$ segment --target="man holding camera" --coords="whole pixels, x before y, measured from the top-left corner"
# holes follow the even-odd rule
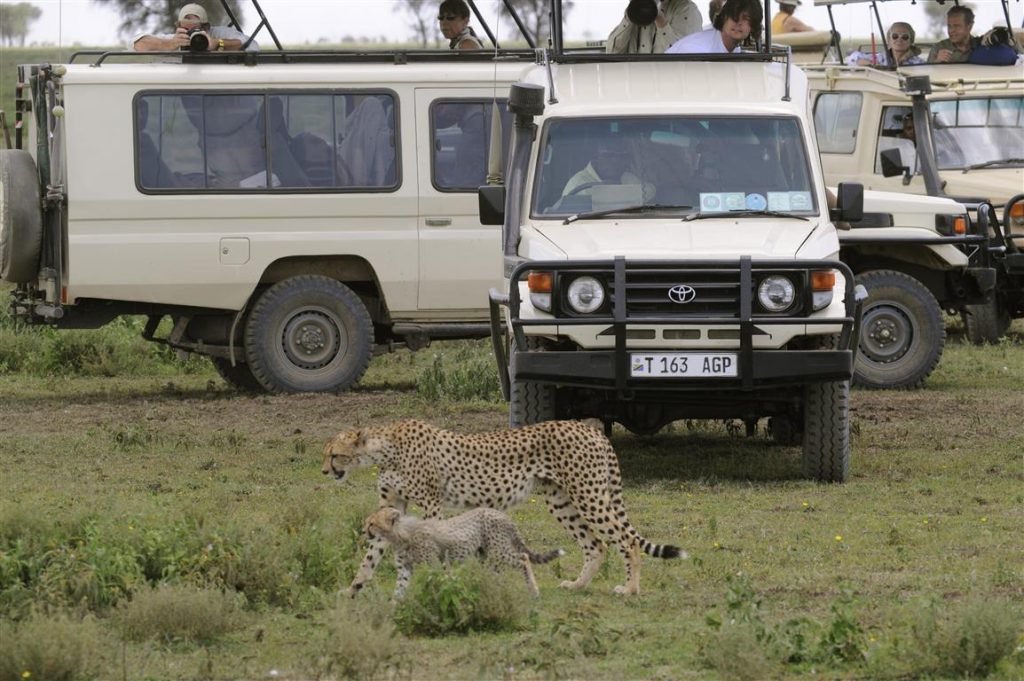
[[[181,50],[198,52],[213,51],[241,51],[249,37],[230,26],[211,26],[205,9],[200,4],[190,3],[182,7],[178,14],[178,22],[174,33],[154,35],[144,34],[133,39],[130,44],[134,51],[170,51]],[[256,51],[260,48],[253,40],[244,48],[248,51]]]
[[[664,53],[668,47],[683,37],[701,29],[702,19],[700,11],[692,0],[630,0],[626,9],[624,19],[611,33],[606,42],[606,53]]]

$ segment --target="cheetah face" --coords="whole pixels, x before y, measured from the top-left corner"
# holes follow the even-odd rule
[[[359,458],[364,446],[364,440],[360,431],[343,431],[327,442],[324,448],[324,455],[322,469],[323,475],[332,475],[336,480],[340,481],[359,464]]]
[[[402,514],[398,509],[391,507],[382,507],[366,519],[364,527],[365,533],[371,538],[386,536],[392,532],[395,523]]]

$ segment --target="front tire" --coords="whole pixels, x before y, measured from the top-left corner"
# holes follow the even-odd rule
[[[362,301],[350,288],[335,280],[324,276],[302,275],[283,280],[266,290],[255,303],[246,325],[245,348],[248,365],[254,377],[268,391],[278,393],[317,392],[342,392],[357,382],[365,372],[372,356],[374,342],[372,321]]]
[[[554,385],[514,379],[518,354],[514,340],[511,345],[510,360],[510,391],[509,424],[513,428],[556,419],[556,395]]]
[[[849,381],[809,384],[804,389],[803,460],[804,475],[808,478],[824,482],[844,483],[848,480],[850,459],[849,414]]]
[[[939,362],[945,342],[945,330],[940,307],[931,292],[914,278],[897,271],[879,270],[859,274],[855,280],[867,289],[869,296],[864,305],[859,342],[859,349],[854,369],[854,383],[859,386],[876,389],[912,389],[920,387]]]

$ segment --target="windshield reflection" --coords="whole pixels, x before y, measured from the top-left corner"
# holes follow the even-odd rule
[[[1009,165],[1021,165],[1019,160],[1024,154],[1024,97],[994,97],[931,102],[933,137],[938,168],[942,170],[960,169],[979,164],[996,163],[991,167],[998,167],[999,160],[1018,159]]]
[[[555,119],[547,121],[533,200],[534,218],[575,216],[598,218],[616,218],[616,209],[641,217],[753,210],[768,210],[817,215],[817,209],[804,140],[797,119],[780,117],[638,117]]]

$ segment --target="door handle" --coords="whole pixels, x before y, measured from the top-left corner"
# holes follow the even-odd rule
[[[449,217],[434,217],[432,218],[426,218],[425,221],[426,226],[438,227],[449,226],[452,224],[452,219]]]

